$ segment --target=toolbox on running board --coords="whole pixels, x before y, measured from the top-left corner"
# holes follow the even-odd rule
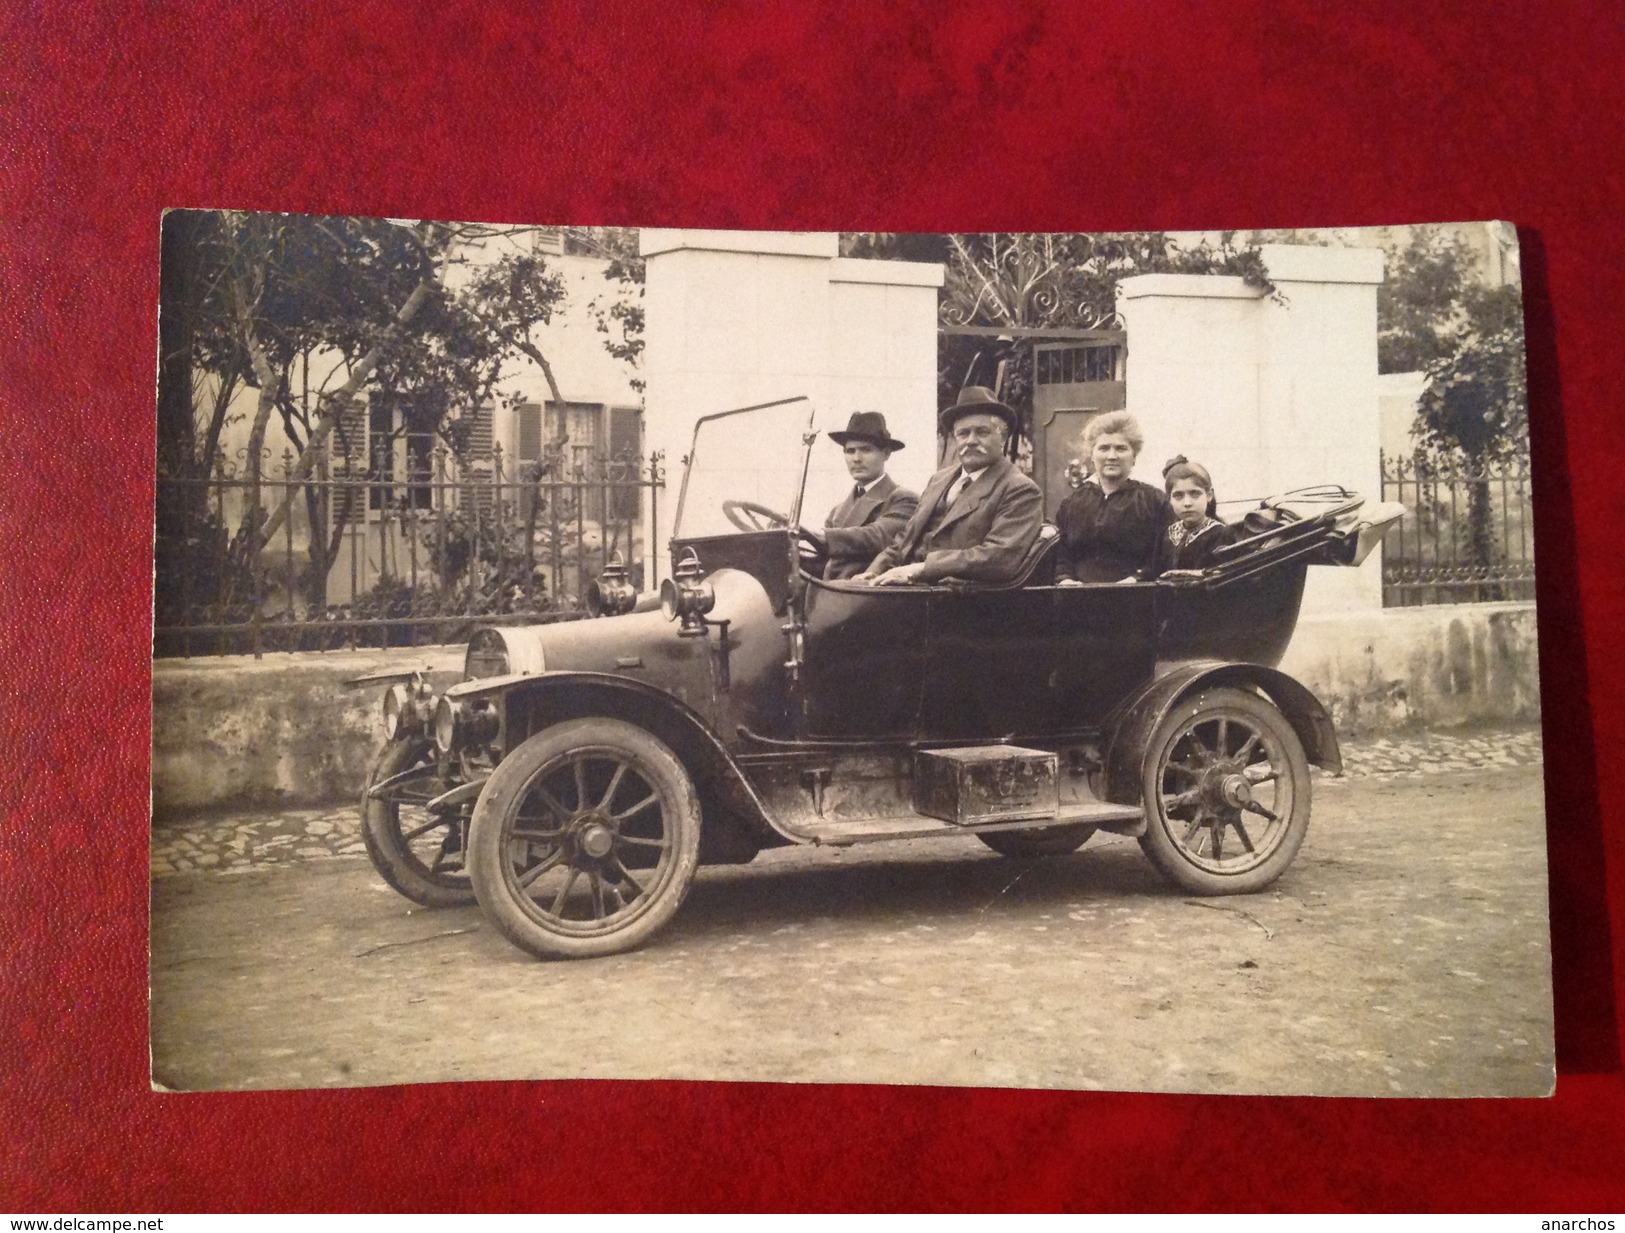
[[[1055,753],[1006,745],[917,752],[913,783],[913,807],[917,813],[943,821],[964,825],[1053,817],[1058,808],[1057,759]]]

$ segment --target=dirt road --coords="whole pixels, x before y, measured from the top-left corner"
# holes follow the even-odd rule
[[[1553,1079],[1544,830],[1538,765],[1403,777],[1319,781],[1311,834],[1295,865],[1273,889],[1254,896],[1199,901],[1165,887],[1131,841],[1100,835],[1074,856],[1030,861],[997,857],[969,837],[847,850],[777,850],[747,866],[703,870],[675,921],[642,952],[581,963],[540,963],[509,946],[470,910],[419,910],[386,889],[362,858],[340,857],[250,870],[165,877],[154,882],[152,1037],[155,1081],[176,1089],[301,1087],[498,1078],[644,1077],[1406,1096],[1545,1094]]]

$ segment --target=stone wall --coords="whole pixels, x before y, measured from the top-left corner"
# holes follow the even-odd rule
[[[455,681],[463,663],[461,646],[411,651],[269,655],[260,662],[242,656],[154,663],[152,788],[153,810],[159,816],[222,808],[332,805],[357,798],[381,742],[380,685],[346,690],[341,682],[370,671],[427,666],[440,686]],[[1530,604],[1429,607],[1303,618],[1282,666],[1329,705],[1341,736],[1354,738],[1415,728],[1532,722],[1540,716],[1534,605]]]
[[[269,654],[259,662],[247,656],[155,661],[153,679],[152,803],[155,816],[226,807],[264,807],[331,804],[358,797],[382,740],[381,685],[345,689],[343,681],[370,672],[422,666],[433,668],[436,682],[447,685],[459,679],[464,648],[442,647],[411,651]]]
[[[1468,725],[1539,721],[1540,703],[1535,608],[1531,603],[1435,606],[1302,617],[1280,668],[1306,685],[1328,706],[1341,736],[1357,737],[1417,727],[1444,728]]]

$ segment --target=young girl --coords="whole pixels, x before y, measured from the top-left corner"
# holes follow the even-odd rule
[[[1171,571],[1200,571],[1211,565],[1218,550],[1235,542],[1235,531],[1215,518],[1216,504],[1211,476],[1205,468],[1179,455],[1169,461],[1163,469],[1165,489],[1176,520],[1168,526],[1159,541],[1155,561],[1143,576],[1148,580]]]

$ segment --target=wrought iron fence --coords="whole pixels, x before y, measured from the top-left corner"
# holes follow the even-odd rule
[[[582,618],[586,585],[617,553],[641,587],[645,549],[659,540],[655,493],[665,485],[662,456],[589,457],[554,446],[538,461],[506,460],[499,445],[486,459],[459,462],[444,448],[416,453],[396,442],[364,461],[338,451],[318,451],[307,474],[300,475],[291,452],[255,467],[218,459],[207,477],[159,472],[157,489],[154,657],[421,645],[462,641],[478,619],[542,622]]]
[[[1534,599],[1535,574],[1529,462],[1525,454],[1474,469],[1423,457],[1390,457],[1382,456],[1382,498],[1404,503],[1408,515],[1389,531],[1383,543],[1383,590],[1385,606]]]

